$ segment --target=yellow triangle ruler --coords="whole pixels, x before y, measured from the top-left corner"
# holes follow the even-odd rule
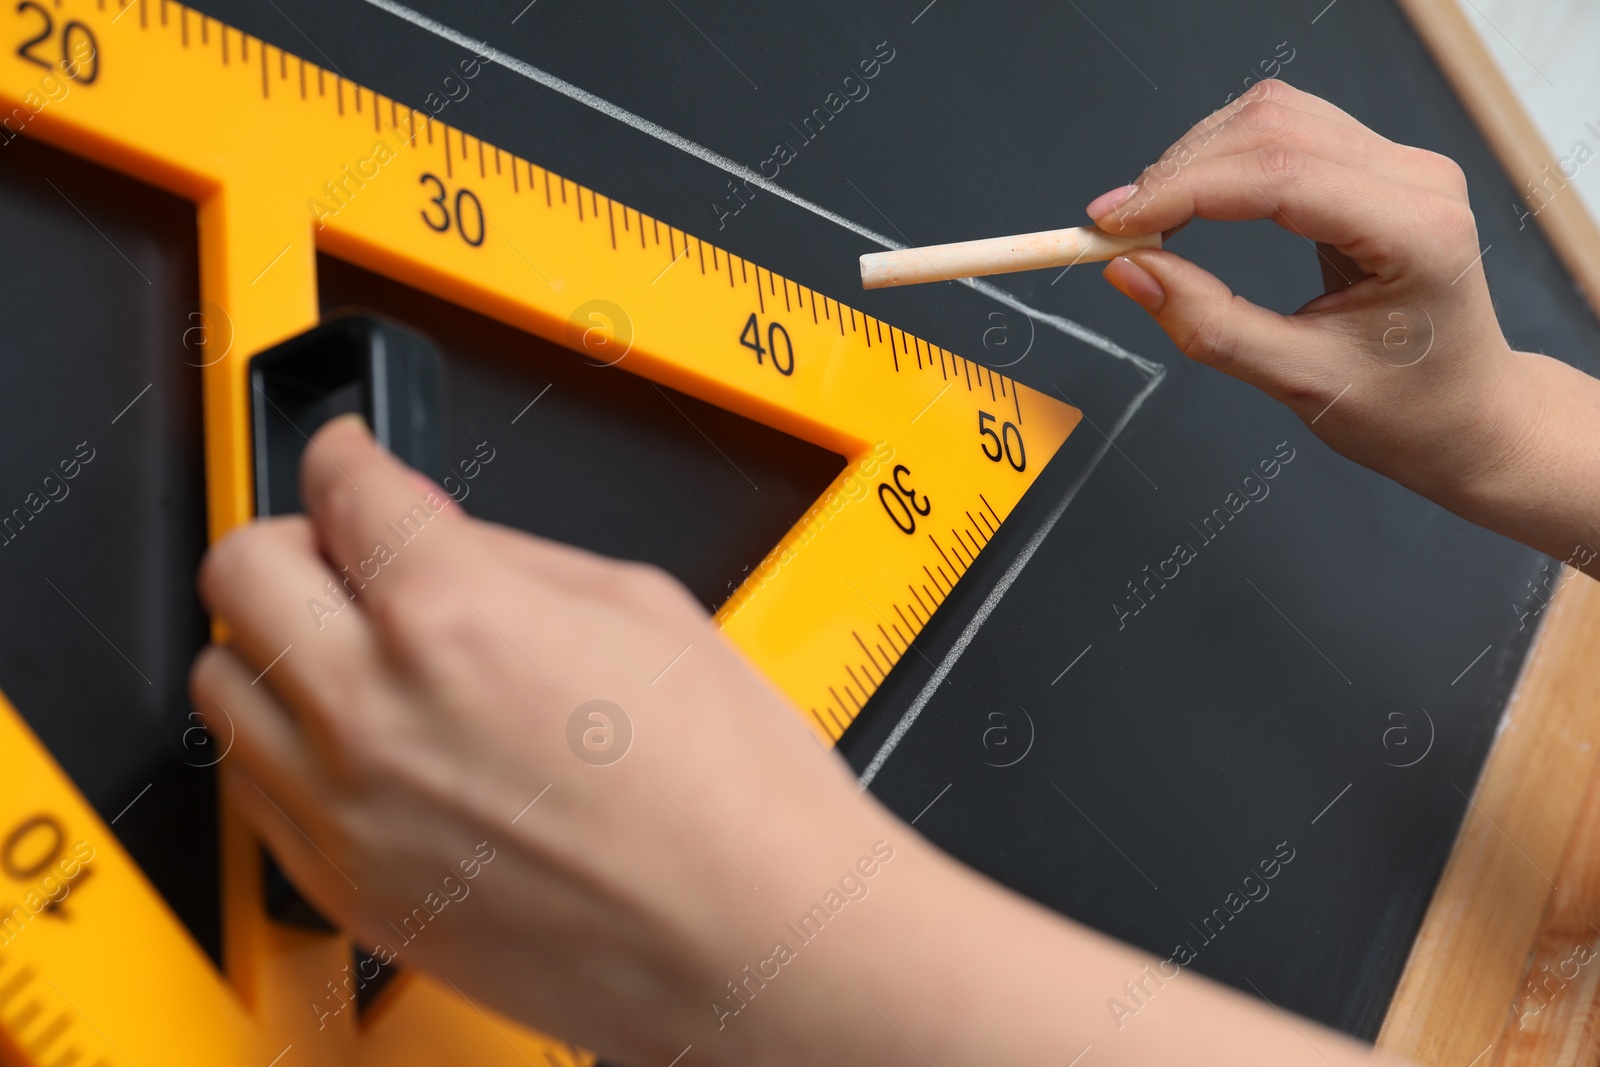
[[[326,252],[796,436],[846,457],[843,472],[718,612],[719,624],[830,743],[839,738],[1079,421],[1077,410],[223,24],[168,0],[29,0],[0,7],[0,137],[33,136],[196,202],[199,222],[202,306],[231,330],[231,349],[204,369],[208,505],[213,538],[252,518],[247,357],[318,322],[316,253]],[[224,812],[224,940],[229,976],[221,977],[12,708],[0,707],[0,963],[0,1059],[20,1065],[176,1064],[437,1063],[579,1063],[588,1056],[488,1015],[447,986],[406,974],[359,1026],[353,1010],[322,1016],[350,958],[343,940],[278,926],[260,913],[258,851],[241,825]]]

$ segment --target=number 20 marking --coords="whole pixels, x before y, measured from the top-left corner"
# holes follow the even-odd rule
[[[72,19],[63,25],[60,37],[61,60],[57,65],[33,53],[33,48],[51,37],[55,30],[54,19],[46,8],[33,0],[20,0],[15,9],[19,15],[30,10],[37,13],[43,21],[42,28],[33,36],[23,41],[15,50],[15,54],[26,61],[46,69],[54,69],[58,66],[67,77],[86,85],[94,83],[98,76],[98,63],[97,42],[91,29],[82,22]],[[78,48],[73,48],[75,33],[78,37]]]

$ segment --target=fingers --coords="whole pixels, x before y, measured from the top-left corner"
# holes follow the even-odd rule
[[[1328,362],[1321,358],[1317,339],[1299,322],[1259,307],[1234,294],[1217,277],[1171,253],[1157,250],[1140,250],[1110,262],[1104,272],[1109,282],[1149,311],[1185,355],[1254,385],[1298,410],[1310,406],[1325,386],[1319,367]]]
[[[363,682],[381,671],[381,654],[368,620],[352,606],[361,584],[329,569],[319,554],[310,521],[297,515],[256,522],[229,535],[208,553],[200,571],[199,592],[210,613],[229,623],[233,653],[249,671],[250,690],[273,693],[295,712],[295,719],[324,753],[338,749],[337,738],[368,726],[376,706]]]
[[[1317,119],[1329,124],[1338,126],[1358,135],[1363,134],[1381,141],[1385,140],[1332,103],[1280,81],[1271,80],[1259,83],[1240,97],[1212,113],[1190,128],[1163,157],[1182,145],[1204,143],[1235,124],[1236,119],[1248,112],[1263,109],[1271,109],[1283,113]]]
[[[229,649],[211,645],[198,655],[190,675],[190,697],[213,737],[226,749],[226,758],[241,765],[251,778],[286,796],[296,794],[319,775],[312,757],[288,712],[268,689],[252,682],[255,673]]]
[[[285,803],[284,794],[270,787],[264,788],[241,765],[221,768],[221,784],[224,798],[230,809],[241,814],[288,876],[291,883],[326,917],[349,916],[354,909],[350,905],[351,896],[359,888],[345,868],[327,851],[312,840],[320,831],[310,820]]]
[[[314,435],[303,456],[301,466],[302,498],[316,531],[319,547],[342,576],[355,573],[365,598],[376,604],[396,582],[379,576],[416,568],[446,550],[450,527],[457,525],[461,513],[445,496],[377,444],[358,417],[348,416],[331,420]]]
[[[1233,221],[1268,218],[1307,239],[1332,244],[1373,273],[1389,277],[1406,250],[1415,246],[1419,228],[1432,212],[1423,209],[1429,195],[1287,147],[1274,146],[1242,154],[1194,162],[1171,181],[1152,188],[1140,188],[1099,225],[1108,230],[1138,234],[1162,232],[1194,217]]]
[[[1298,110],[1280,103],[1254,102],[1212,131],[1178,143],[1142,174],[1137,184],[1148,185],[1172,180],[1180,170],[1195,161],[1239,154],[1270,146],[1288,147],[1399,184],[1416,186],[1442,195],[1465,198],[1466,192],[1459,168],[1446,158],[1422,150],[1393,143],[1367,129]]]

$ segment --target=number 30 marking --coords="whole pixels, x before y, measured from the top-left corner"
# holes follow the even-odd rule
[[[931,511],[931,501],[924,493],[919,504],[916,490],[902,482],[902,476],[911,474],[909,468],[902,464],[897,464],[892,471],[892,485],[888,482],[879,483],[878,490],[881,504],[898,529],[909,536],[915,533],[917,516],[928,516]]]
[[[457,232],[466,243],[474,247],[482,246],[485,237],[486,223],[481,202],[471,190],[464,187],[457,190],[454,199],[454,216],[447,203],[447,189],[442,179],[431,173],[423,173],[419,179],[419,184],[427,185],[431,182],[437,194],[428,201],[439,209],[437,219],[426,207],[419,212],[425,224],[435,231],[442,233],[450,229],[453,221]]]

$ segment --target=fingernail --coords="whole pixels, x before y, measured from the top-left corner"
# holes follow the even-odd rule
[[[1166,294],[1159,282],[1153,275],[1125,255],[1112,260],[1103,271],[1104,277],[1118,290],[1151,313],[1158,312],[1165,303]]]
[[[1130,200],[1139,187],[1136,185],[1130,184],[1109,191],[1091,201],[1086,210],[1088,215],[1097,222]]]

